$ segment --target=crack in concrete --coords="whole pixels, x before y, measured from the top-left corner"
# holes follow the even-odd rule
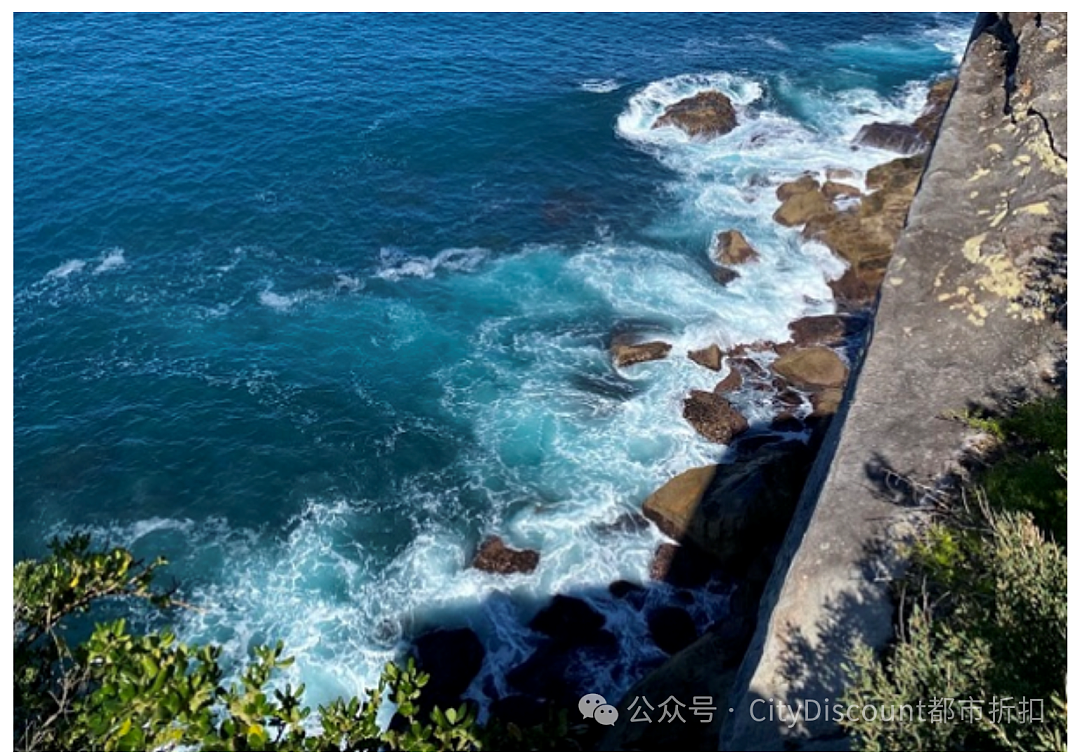
[[[1029,107],[1026,114],[1028,116],[1036,116],[1041,122],[1048,139],[1050,149],[1058,158],[1067,163],[1067,156],[1061,152],[1055,141],[1054,134],[1048,118],[1041,112],[1033,107]],[[1012,122],[1016,122],[1015,117]]]

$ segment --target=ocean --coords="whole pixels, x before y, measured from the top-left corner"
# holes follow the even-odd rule
[[[836,310],[828,282],[844,270],[828,250],[773,222],[775,183],[836,166],[864,170],[895,155],[851,145],[865,122],[914,119],[933,80],[955,69],[970,30],[972,14],[753,14],[605,15],[14,15],[14,546],[16,558],[41,555],[49,539],[79,530],[147,557],[163,554],[184,599],[200,607],[172,616],[183,639],[220,641],[234,660],[257,643],[282,639],[297,660],[282,680],[306,683],[310,704],[363,691],[418,632],[434,626],[472,626],[487,647],[483,669],[468,694],[481,702],[508,691],[505,674],[537,645],[526,621],[555,593],[587,594],[618,638],[619,657],[593,668],[597,690],[616,697],[664,656],[649,637],[641,609],[603,595],[614,579],[647,583],[652,553],[665,538],[653,526],[611,525],[677,472],[725,459],[725,447],[703,440],[680,415],[687,391],[712,388],[717,376],[682,357],[689,348],[785,338],[792,319]],[[710,87],[726,92],[738,108],[740,126],[708,143],[653,124],[667,105]],[[727,288],[713,281],[707,251],[715,231],[741,229],[762,254]],[[467,567],[478,542],[491,533],[542,555],[532,574],[497,575]],[[655,582],[647,593],[650,606],[681,600],[701,626],[723,617],[727,600],[721,587],[685,593]],[[607,350],[614,333],[673,343],[671,358],[617,370]],[[748,390],[733,399],[752,423],[768,423],[776,409]]]

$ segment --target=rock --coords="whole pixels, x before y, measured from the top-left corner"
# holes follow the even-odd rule
[[[786,182],[779,185],[776,191],[777,200],[784,202],[797,195],[806,193],[819,191],[820,187],[820,183],[811,174],[806,174],[793,181]]]
[[[884,268],[874,273],[860,272],[854,268],[848,268],[840,278],[828,282],[838,303],[845,309],[860,309],[870,306],[876,298],[878,290],[884,277]]]
[[[531,629],[549,636],[559,643],[580,643],[587,639],[591,634],[599,632],[604,626],[605,618],[582,599],[556,594],[548,606],[544,607],[528,624]]]
[[[474,631],[468,628],[453,629],[438,629],[420,635],[413,643],[413,652],[419,669],[429,674],[430,678],[423,695],[424,707],[430,708],[437,704],[443,708],[459,705],[461,696],[481,669],[485,653],[484,647]]]
[[[729,98],[719,91],[708,90],[670,105],[653,125],[653,129],[668,126],[676,126],[691,136],[710,138],[726,134],[735,128],[738,123],[735,110]]]
[[[785,200],[773,215],[773,219],[779,224],[790,227],[801,225],[815,219],[826,218],[836,213],[836,209],[830,200],[825,197],[818,189],[795,194]]]
[[[677,587],[690,588],[697,588],[705,585],[720,566],[716,560],[690,542],[685,542],[681,544],[663,543],[657,547],[650,565],[650,579],[667,583]]]
[[[853,180],[858,177],[857,171],[849,168],[843,168],[831,167],[826,169],[826,178],[830,181],[844,181]]]
[[[813,453],[800,441],[794,440],[764,446],[747,460],[719,467],[712,482],[693,510],[682,510],[679,520],[684,522],[681,539],[696,546],[716,559],[726,572],[736,572],[748,566],[763,547],[782,540],[813,460]]]
[[[888,189],[892,191],[901,190],[913,195],[925,164],[925,155],[915,155],[896,159],[871,168],[866,175],[866,182],[867,188],[873,190]]]
[[[950,78],[936,82],[929,91],[926,104],[923,111],[915,121],[914,126],[921,134],[928,143],[934,140],[941,120],[955,87],[955,79]]]
[[[568,643],[549,640],[545,641],[521,664],[507,672],[507,680],[510,686],[531,696],[551,700],[560,707],[576,709],[578,700],[583,694],[597,690],[592,685],[596,679],[587,675],[587,667],[598,662],[608,663],[614,661],[619,652],[618,641],[610,631],[598,630],[590,634],[586,642]]]
[[[648,521],[641,514],[633,512],[628,512],[619,515],[614,521],[606,523],[596,523],[591,526],[596,533],[600,535],[627,534],[639,533],[647,529],[649,525]]]
[[[768,371],[753,359],[745,356],[739,356],[728,359],[732,365],[736,365],[751,378],[765,379],[769,376]]]
[[[813,410],[811,416],[816,417],[833,416],[837,411],[843,398],[843,390],[838,388],[828,388],[812,394],[810,399]]]
[[[669,654],[673,654],[685,648],[699,638],[697,628],[691,616],[686,610],[679,607],[668,606],[655,609],[648,614],[647,621],[651,637],[659,648]]]
[[[742,386],[743,378],[740,372],[733,366],[729,368],[729,372],[714,388],[715,393],[720,394],[737,390]]]
[[[684,403],[683,416],[705,439],[722,444],[729,444],[732,438],[748,429],[748,422],[726,399],[712,392],[693,390]]]
[[[861,196],[861,192],[857,187],[842,183],[836,182],[830,180],[823,185],[821,190],[823,195],[831,201],[835,201],[838,197],[857,197]]]
[[[533,572],[539,563],[540,553],[534,550],[518,550],[507,546],[499,536],[489,536],[480,545],[471,563],[471,567],[487,572],[504,574]]]
[[[712,274],[714,280],[722,286],[726,286],[736,279],[740,278],[740,274],[735,270],[722,266],[713,267]]]
[[[608,591],[614,598],[626,598],[633,594],[640,594],[644,592],[644,587],[639,584],[624,580],[613,581],[608,587]]]
[[[858,145],[890,151],[904,155],[910,155],[922,152],[927,148],[928,142],[919,129],[913,125],[898,123],[887,123],[875,122],[863,126],[856,135],[854,143]]]
[[[815,346],[819,345],[836,346],[842,344],[848,333],[849,318],[837,315],[807,316],[794,321],[789,327],[793,343],[799,347]]]
[[[716,234],[711,250],[712,259],[720,264],[736,265],[759,260],[759,254],[751,245],[739,230],[728,230]]]
[[[672,345],[659,341],[652,341],[638,344],[614,344],[611,349],[617,367],[623,367],[643,362],[661,359],[667,356],[671,349]]]
[[[780,390],[776,396],[776,402],[782,405],[790,407],[800,406],[803,402],[802,396],[796,391],[790,388]]]
[[[662,532],[673,538],[679,538],[690,523],[690,519],[696,510],[700,501],[714,478],[717,470],[716,464],[687,470],[671,479],[646,499],[641,510],[647,518],[655,522]]]
[[[813,389],[825,387],[841,387],[846,381],[848,374],[847,367],[835,352],[826,347],[812,347],[795,351],[779,358],[772,365],[774,371],[797,387],[805,389]]]
[[[697,364],[714,371],[719,371],[721,367],[721,363],[722,353],[718,345],[714,344],[705,348],[688,352],[688,357]]]
[[[770,430],[776,432],[800,432],[804,430],[804,425],[792,412],[784,411],[777,415],[770,423]]]

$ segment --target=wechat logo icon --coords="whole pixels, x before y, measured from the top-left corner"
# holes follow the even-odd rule
[[[584,695],[579,701],[578,708],[583,718],[591,718],[603,726],[611,726],[615,724],[618,718],[618,711],[615,707],[608,704],[602,695],[594,693]]]

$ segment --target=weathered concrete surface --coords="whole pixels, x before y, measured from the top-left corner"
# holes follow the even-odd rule
[[[1066,222],[1067,32],[1064,13],[982,14],[962,65],[956,89],[885,278],[869,346],[817,460],[762,601],[755,634],[736,678],[720,740],[722,750],[834,749],[847,743],[835,721],[781,722],[770,706],[836,698],[843,690],[842,658],[854,638],[882,647],[893,635],[893,611],[888,591],[901,566],[895,546],[917,521],[917,507],[897,504],[923,501],[953,469],[965,441],[966,427],[942,416],[1015,388],[1029,388],[1052,373],[1065,332],[1053,322],[1056,292],[1039,275],[1044,260],[1063,248]]]

